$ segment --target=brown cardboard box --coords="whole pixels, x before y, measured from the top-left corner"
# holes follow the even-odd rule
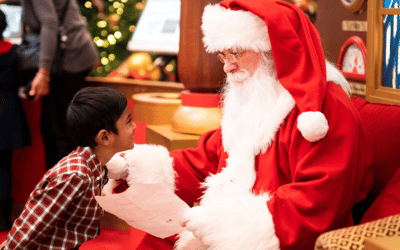
[[[173,132],[170,124],[165,124],[161,125],[146,125],[146,143],[149,144],[163,145],[170,151],[177,149],[195,148],[198,140],[200,136]]]
[[[379,237],[375,238],[367,238],[365,241],[365,250],[400,250],[400,237]]]

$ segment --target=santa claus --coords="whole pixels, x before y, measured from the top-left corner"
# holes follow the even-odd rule
[[[257,0],[226,0],[217,5],[209,5],[204,10],[202,28],[206,50],[211,53],[217,53],[227,75],[226,82],[223,92],[223,116],[220,128],[202,135],[196,148],[169,152],[166,148],[154,145],[136,145],[133,150],[125,152],[125,157],[115,156],[108,166],[111,177],[119,179],[126,165],[129,171],[128,182],[155,183],[164,183],[186,202],[200,201],[199,206],[193,207],[184,216],[182,223],[188,231],[177,237],[163,240],[147,235],[138,249],[181,249],[258,249],[312,249],[316,238],[323,232],[353,224],[351,209],[353,205],[363,199],[372,187],[371,158],[359,117],[349,97],[337,83],[347,84],[344,78],[329,64],[327,77],[325,60],[318,32],[303,12],[293,5],[283,1]]]

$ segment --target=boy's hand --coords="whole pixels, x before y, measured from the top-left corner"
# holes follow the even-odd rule
[[[4,247],[5,247],[6,243],[6,241],[3,241],[0,246],[0,250]]]

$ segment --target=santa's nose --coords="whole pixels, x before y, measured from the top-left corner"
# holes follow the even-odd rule
[[[223,69],[226,74],[230,73],[234,73],[238,68],[238,64],[236,62],[226,61],[225,61]]]

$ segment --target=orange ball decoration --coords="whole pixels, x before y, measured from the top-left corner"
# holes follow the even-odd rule
[[[138,52],[140,53],[135,53],[131,55],[128,59],[128,64],[127,64],[129,71],[133,74],[140,76],[144,76],[148,74],[150,68],[151,71],[152,67],[152,59],[149,54],[142,52]]]

